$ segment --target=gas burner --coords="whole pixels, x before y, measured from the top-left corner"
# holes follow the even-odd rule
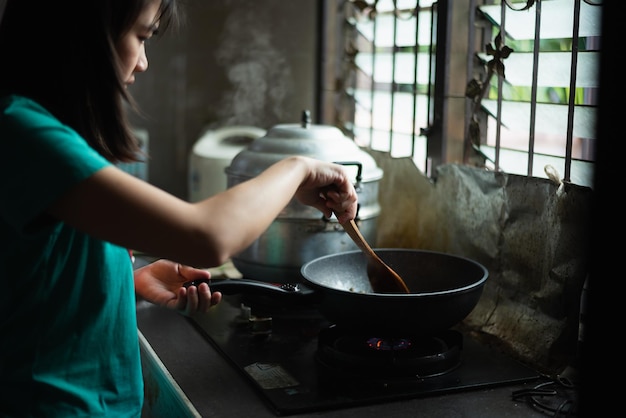
[[[316,354],[316,358],[319,364],[327,369],[362,376],[408,377],[410,376],[424,378],[442,375],[456,369],[460,364],[463,339],[461,333],[453,330],[448,330],[432,335],[378,336],[352,332],[334,325],[320,331],[318,338],[318,346]]]
[[[277,417],[367,404],[443,394],[537,380],[538,376],[536,372],[458,332],[448,331],[429,337],[408,335],[387,335],[383,332],[362,331],[339,329],[320,316],[309,315],[310,306],[293,309],[291,314],[235,295],[226,295],[219,308],[205,315],[197,315],[190,319],[216,350],[236,368],[274,409]],[[271,335],[259,339],[246,319],[239,327],[241,318],[249,315],[264,318],[262,307],[271,310]],[[280,389],[264,386],[267,379],[286,385]],[[261,375],[249,373],[251,365],[258,365]],[[157,336],[160,325],[154,317],[154,332]],[[139,310],[139,319],[145,324],[145,311]],[[356,354],[349,354],[354,346],[359,347]],[[291,386],[295,379],[299,386]]]

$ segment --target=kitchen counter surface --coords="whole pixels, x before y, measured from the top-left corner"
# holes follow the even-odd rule
[[[234,416],[273,417],[277,416],[264,400],[227,360],[222,357],[196,328],[189,319],[175,312],[140,301],[137,309],[139,330],[151,356],[155,357],[152,361],[161,365],[167,378],[184,399],[181,404],[189,406],[189,417]],[[422,416],[435,417],[502,417],[544,417],[548,415],[534,409],[530,404],[512,399],[513,390],[533,388],[539,381],[528,383],[442,395],[327,411],[315,412],[293,415],[298,418],[313,417],[405,417],[418,413]],[[144,416],[172,416],[171,411],[167,413],[155,409]],[[147,384],[147,392],[156,391]]]

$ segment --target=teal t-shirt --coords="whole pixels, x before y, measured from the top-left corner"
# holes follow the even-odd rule
[[[72,186],[111,164],[94,150],[75,131],[64,125],[37,103],[24,97],[10,96],[0,98],[0,247],[0,416],[39,417],[140,417],[143,398],[143,388],[136,316],[132,265],[127,249],[94,238],[44,215],[46,208]]]

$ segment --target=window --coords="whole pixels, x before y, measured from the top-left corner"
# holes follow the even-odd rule
[[[486,138],[481,138],[480,150],[486,154],[494,167],[501,167],[504,171],[535,176],[545,176],[544,167],[551,164],[565,180],[588,186],[592,184],[598,98],[601,8],[597,2],[574,0],[544,0],[540,1],[478,6],[480,13],[487,23],[485,33],[493,39],[499,34],[513,52],[504,60],[505,78],[491,78],[489,91],[483,99],[481,105],[487,116]],[[483,67],[492,57],[481,52],[477,54]]]
[[[545,166],[555,167],[561,179],[585,186],[592,186],[600,38],[601,0],[496,0],[448,1],[385,0],[369,1],[351,0],[340,2],[329,2],[342,17],[341,35],[341,69],[336,85],[339,98],[335,103],[334,123],[361,146],[388,152],[395,157],[410,157],[423,172],[433,176],[433,167],[441,163],[452,162],[481,165],[493,170],[546,178]],[[494,56],[501,59],[504,77],[488,76]]]
[[[369,2],[351,1],[338,3],[336,7],[344,17],[343,69],[338,80],[340,95],[335,122],[361,146],[389,152],[395,157],[411,156],[419,167],[425,171],[427,158],[427,142],[424,132],[433,122],[435,52],[433,48],[433,32],[435,16],[432,9],[433,1],[421,1],[417,10],[415,0],[381,0]]]

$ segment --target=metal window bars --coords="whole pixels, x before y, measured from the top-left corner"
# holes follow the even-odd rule
[[[464,76],[468,81],[466,117],[462,162],[476,164],[476,156],[487,168],[532,176],[545,176],[543,166],[554,165],[564,172],[564,181],[572,181],[572,168],[576,168],[575,183],[590,185],[593,169],[593,148],[598,76],[599,14],[590,0],[569,0],[529,0],[514,3],[509,0],[501,2],[471,0],[467,21],[467,67]],[[344,25],[343,67],[334,85],[341,95],[335,104],[334,123],[362,146],[388,152],[395,156],[410,156],[419,168],[432,176],[432,168],[450,159],[448,124],[458,123],[458,118],[448,116],[449,78],[458,77],[449,66],[451,42],[458,43],[459,39],[449,39],[452,13],[464,2],[383,0],[365,1],[352,0],[341,2]],[[480,66],[487,75],[491,59],[484,45],[492,45],[503,72],[492,80],[474,80],[472,76]],[[564,45],[571,45],[571,51],[552,51],[544,47],[556,38],[565,39]],[[470,96],[469,85],[478,81],[480,96]],[[572,20],[564,24],[562,10],[570,7]],[[507,57],[502,54],[511,42],[529,49],[513,47]],[[533,34],[520,34],[520,25],[527,31],[532,28]],[[550,17],[555,13],[561,13],[557,23]],[[563,68],[564,57],[570,61]],[[569,84],[562,85],[569,75]],[[563,32],[569,26],[569,36]],[[585,49],[579,53],[581,42]],[[524,136],[521,146],[519,136]]]

